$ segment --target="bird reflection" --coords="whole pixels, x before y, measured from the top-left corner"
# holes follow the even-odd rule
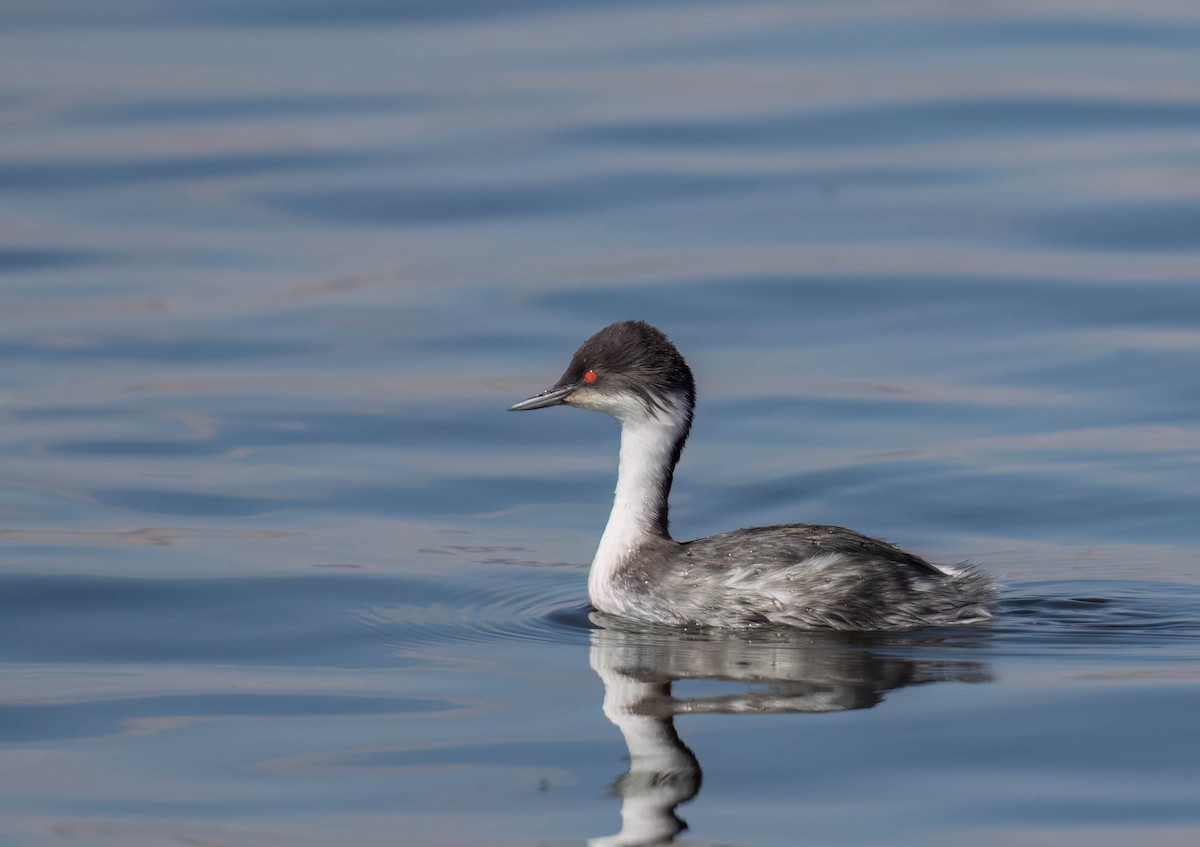
[[[698,794],[703,776],[699,761],[675,731],[675,714],[829,712],[875,707],[890,690],[939,681],[985,682],[992,679],[987,664],[959,659],[916,659],[894,654],[913,647],[942,646],[947,636],[955,647],[973,646],[969,636],[912,634],[904,637],[791,632],[787,633],[692,635],[622,629],[613,618],[596,615],[592,618],[606,628],[593,630],[589,662],[605,684],[604,713],[623,734],[629,751],[630,769],[613,783],[614,792],[622,798],[620,833],[588,840],[591,847],[648,847],[670,844],[687,826],[674,810]],[[671,686],[678,680],[723,680],[739,684],[734,692],[713,696],[675,697]]]

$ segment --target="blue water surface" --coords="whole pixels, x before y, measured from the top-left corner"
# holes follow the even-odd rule
[[[1193,845],[1200,835],[1200,100],[1200,5],[1174,0],[1129,4],[872,2],[383,2],[379,0],[15,0],[0,9],[0,764],[0,845],[656,845]],[[551,384],[580,340],[614,319],[643,318],[667,330],[697,371],[701,403],[673,496],[672,528],[681,539],[754,524],[807,521],[852,526],[940,561],[977,561],[1005,586],[995,623],[893,635],[678,635],[597,627],[586,614],[586,570],[611,500],[618,430],[612,420],[567,409],[506,416],[507,405]]]

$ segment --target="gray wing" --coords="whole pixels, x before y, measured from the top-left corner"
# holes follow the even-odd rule
[[[873,560],[889,562],[917,576],[944,576],[945,572],[933,564],[894,545],[839,526],[798,524],[750,528],[703,538],[682,544],[684,551],[711,561],[749,561],[751,557],[761,558],[764,565],[798,565],[807,559],[823,556],[840,555],[850,562]]]

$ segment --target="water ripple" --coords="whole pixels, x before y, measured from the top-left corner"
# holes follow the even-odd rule
[[[644,121],[602,125],[564,131],[567,140],[600,146],[705,148],[734,146],[758,149],[809,147],[888,146],[913,141],[1005,137],[1070,132],[1081,133],[1128,124],[1162,128],[1192,128],[1200,125],[1200,104],[1139,102],[1124,99],[1072,98],[1013,98],[911,101],[752,118],[691,121]]]
[[[588,630],[594,628],[588,619],[589,606],[584,602],[585,580],[581,571],[538,571],[534,575],[537,579],[514,579],[511,572],[489,577],[457,592],[452,602],[421,606],[408,603],[374,606],[356,611],[357,619],[370,630],[372,641],[403,650],[421,646],[449,643],[487,643],[500,641],[567,643],[586,644]]]
[[[1002,643],[1036,644],[1051,652],[1055,647],[1094,646],[1145,648],[1200,641],[1200,586],[1175,583],[1126,580],[1057,580],[1025,583],[1014,586],[999,606],[997,621],[992,627]]]

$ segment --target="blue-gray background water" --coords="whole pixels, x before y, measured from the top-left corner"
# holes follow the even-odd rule
[[[1195,845],[1200,833],[1200,7],[1194,2],[638,2],[296,0],[8,0],[0,17],[0,845],[559,845],[625,832],[611,843],[661,843],[686,818],[688,842],[746,845]],[[606,517],[615,472],[616,424],[573,409],[507,416],[505,406],[551,383],[584,336],[621,318],[646,318],[671,334],[697,371],[701,404],[673,497],[673,529],[682,539],[752,524],[807,521],[850,525],[940,561],[976,560],[1007,586],[995,625],[893,637],[706,641],[589,629],[584,605],[586,566]]]

